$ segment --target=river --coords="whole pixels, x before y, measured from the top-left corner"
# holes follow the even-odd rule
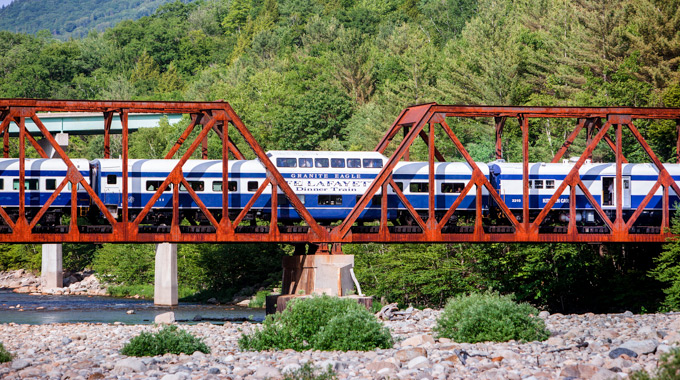
[[[265,315],[264,309],[254,309],[228,305],[209,305],[193,303],[181,303],[175,307],[167,307],[155,306],[151,300],[94,296],[81,296],[33,295],[14,293],[9,290],[0,290],[0,323],[40,324],[53,323],[73,323],[80,322],[109,323],[120,322],[124,324],[152,324],[156,315],[171,311],[175,312],[175,319],[182,323],[195,323],[207,321],[221,323],[217,320],[246,318],[261,322]],[[130,310],[134,310],[134,314],[126,314]]]

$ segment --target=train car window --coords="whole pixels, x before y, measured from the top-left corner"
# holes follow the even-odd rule
[[[630,184],[629,181],[630,180],[624,180],[623,183],[623,188],[625,189],[629,189]]]
[[[280,206],[289,206],[292,204],[291,203],[285,194],[278,194],[277,197],[277,204]],[[305,202],[305,195],[297,195],[298,199],[304,206]]]
[[[429,183],[421,182],[411,182],[409,188],[410,192],[413,193],[424,193],[429,191]]]
[[[400,191],[401,190],[403,193],[403,187],[404,189],[403,182],[396,182],[396,184]]]
[[[363,167],[366,168],[380,168],[384,165],[381,159],[363,159]]]
[[[276,163],[277,167],[296,167],[297,165],[297,159],[295,158],[277,158]]]
[[[341,158],[332,158],[331,161],[331,167],[334,168],[345,168],[345,159]]]
[[[342,196],[340,195],[319,195],[318,198],[318,205],[324,205],[329,206],[342,205]]]
[[[38,190],[39,188],[39,180],[37,179],[25,179],[24,186],[26,191],[27,190]],[[19,190],[19,179],[14,179],[13,184],[14,191],[15,190]]]
[[[82,184],[78,183],[77,188],[77,190],[82,191],[80,190],[84,190],[84,186],[83,188]],[[68,182],[67,187],[67,188],[70,192],[71,188],[72,190],[72,186],[71,182]]]
[[[146,190],[155,192],[162,185],[163,181],[155,180],[148,180],[150,181],[146,181]],[[168,185],[164,190],[164,192],[168,192],[172,190],[172,184],[168,184]]]
[[[212,188],[214,192],[222,192],[223,181],[214,181],[212,185]],[[228,181],[228,191],[237,191],[237,182],[235,181]]]
[[[371,200],[367,205],[366,207],[380,207],[381,205],[382,198],[381,195],[374,195]],[[361,195],[357,195],[356,198],[356,203],[360,203],[359,202],[362,196]]]
[[[349,159],[347,159],[347,167],[350,168],[361,168],[361,159],[351,158]]]
[[[529,180],[528,183],[528,187],[530,190],[533,186],[533,181]]]
[[[555,187],[555,181],[553,180],[546,180],[545,183],[545,188],[548,189],[554,189]]]
[[[446,182],[441,184],[441,192],[444,193],[461,193],[464,188],[465,188],[465,184],[463,183],[448,183]]]
[[[543,189],[543,180],[535,180],[534,183],[534,188],[537,189]]]
[[[329,166],[329,159],[327,158],[316,158],[315,161],[315,167],[318,168],[328,168]]]
[[[0,190],[4,189],[4,179],[2,178],[0,178]]]
[[[298,159],[299,167],[304,168],[309,168],[313,167],[313,162],[312,158],[300,158]]]
[[[204,182],[202,181],[187,181],[187,182],[192,189],[193,190],[197,192],[201,192],[204,191]],[[185,187],[184,183],[180,183],[179,188],[180,191],[187,191],[186,187]]]
[[[47,190],[55,190],[57,187],[56,183],[56,179],[46,179],[46,183],[45,188]]]
[[[250,192],[255,192],[259,188],[259,184],[258,181],[248,181],[247,186],[247,190]]]
[[[112,184],[116,184],[117,182],[117,176],[114,174],[110,174],[108,175],[107,176],[107,184],[111,185]]]

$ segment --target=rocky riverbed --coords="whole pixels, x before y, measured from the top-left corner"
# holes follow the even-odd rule
[[[635,315],[631,313],[598,315],[594,314],[568,315],[540,313],[553,336],[544,342],[519,342],[464,344],[434,337],[432,330],[440,311],[427,310],[415,311],[399,320],[385,322],[398,341],[392,349],[357,352],[284,351],[280,352],[244,352],[239,349],[237,342],[242,333],[252,331],[258,324],[212,324],[184,325],[180,327],[203,339],[211,350],[210,354],[177,355],[137,358],[123,356],[118,352],[126,342],[143,331],[151,331],[158,328],[148,325],[91,324],[0,325],[0,341],[16,356],[12,362],[0,365],[0,379],[34,378],[69,379],[247,379],[280,378],[283,372],[294,370],[307,363],[320,367],[333,366],[340,379],[373,379],[378,378],[417,379],[596,379],[627,378],[631,372],[639,370],[655,371],[660,355],[680,343],[680,314],[657,314]]]
[[[55,295],[87,295],[106,296],[108,293],[105,285],[101,284],[93,272],[76,272],[64,274],[64,287],[59,288],[43,289],[40,277],[33,273],[23,269],[0,272],[0,288],[6,288],[18,293],[40,294]]]

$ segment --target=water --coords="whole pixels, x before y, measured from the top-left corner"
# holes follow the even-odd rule
[[[189,320],[181,323],[198,323],[192,320],[198,315],[202,317],[204,322],[208,319],[234,319],[245,318],[262,321],[265,315],[264,309],[254,309],[223,305],[209,305],[190,303],[181,303],[175,307],[167,307],[155,306],[151,300],[90,296],[31,295],[14,293],[8,290],[0,290],[0,323],[40,324],[53,323],[70,323],[83,322],[106,323],[120,322],[126,324],[152,324],[156,315],[171,311],[175,312],[175,320]],[[127,314],[127,310],[134,310],[135,314]],[[214,323],[221,322],[208,320]]]

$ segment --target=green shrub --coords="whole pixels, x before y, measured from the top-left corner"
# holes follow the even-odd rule
[[[488,341],[502,342],[510,340],[527,341],[544,340],[548,338],[550,334],[545,327],[544,321],[537,317],[538,310],[526,303],[517,304],[508,294],[504,296],[494,292],[480,293],[452,297],[448,302],[434,329],[439,336],[453,339],[458,342],[467,342],[472,343]]]
[[[304,364],[301,368],[297,369],[297,370],[284,373],[284,380],[333,380],[337,379],[337,375],[330,366],[324,371],[313,367],[309,362]]]
[[[130,356],[151,356],[162,355],[167,353],[178,354],[182,353],[189,354],[193,354],[196,350],[207,354],[210,352],[209,348],[200,340],[184,330],[178,330],[177,326],[167,326],[155,333],[143,332],[139,335],[133,338],[130,342],[125,345],[121,351],[122,354]]]
[[[351,350],[366,351],[372,350],[376,347],[387,348],[391,347],[393,343],[390,333],[385,333],[385,327],[376,321],[375,317],[369,313],[365,309],[361,311],[351,310],[344,314],[337,315],[331,319],[328,323],[317,335],[315,340],[316,344],[316,349],[325,350],[336,350],[347,351]]]
[[[249,307],[254,308],[261,308],[265,307],[266,301],[266,297],[272,292],[267,290],[262,290],[264,291],[258,291],[256,294],[254,299],[250,302]]]
[[[2,343],[0,343],[0,363],[10,362],[13,358],[13,355],[5,349]]]
[[[633,372],[630,377],[631,380],[675,380],[679,378],[680,370],[680,350],[675,349],[669,353],[662,356],[659,362],[659,366],[656,375],[652,376],[648,373],[644,371]]]
[[[377,347],[388,348],[392,346],[393,341],[388,329],[382,326],[372,314],[354,300],[327,296],[296,299],[291,301],[283,312],[267,316],[261,329],[257,329],[250,335],[243,335],[239,341],[240,347],[245,350],[292,349],[299,351],[308,349],[329,350],[371,350]]]

